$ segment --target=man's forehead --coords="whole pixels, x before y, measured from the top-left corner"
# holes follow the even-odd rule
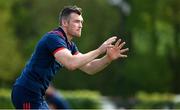
[[[71,19],[77,19],[83,21],[83,19],[82,15],[80,15],[76,13],[71,13],[70,16]]]

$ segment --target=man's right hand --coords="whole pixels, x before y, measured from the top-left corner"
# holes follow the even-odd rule
[[[106,52],[107,48],[109,48],[113,46],[112,43],[116,41],[117,37],[115,36],[114,36],[110,38],[105,41],[98,49],[100,52],[102,54]]]

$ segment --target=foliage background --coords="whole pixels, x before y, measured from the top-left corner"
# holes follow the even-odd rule
[[[180,0],[123,0],[117,4],[111,4],[116,2],[104,0],[52,0],[54,1],[46,0],[8,0],[4,1],[0,0],[0,5],[0,39],[0,46],[1,50],[0,57],[0,87],[11,87],[16,78],[18,77],[26,63],[39,39],[47,32],[58,26],[58,16],[61,9],[67,5],[77,5],[83,9],[84,26],[83,29],[82,37],[74,40],[78,46],[80,51],[84,53],[97,48],[101,43],[109,37],[114,35],[118,36],[128,43],[126,46],[130,48],[127,59],[120,59],[114,62],[104,70],[93,76],[89,76],[78,70],[71,72],[64,69],[59,72],[54,79],[53,84],[59,89],[69,90],[82,89],[87,89],[100,91],[103,95],[116,96],[131,96],[140,91],[167,93],[180,93],[180,89],[178,86],[180,83],[180,19]]]

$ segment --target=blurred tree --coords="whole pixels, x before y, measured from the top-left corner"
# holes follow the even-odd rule
[[[0,4],[0,14],[1,12],[0,28],[1,37],[0,44],[1,51],[0,58],[0,85],[2,86],[6,86],[12,82],[17,75],[20,70],[21,66],[22,68],[21,56],[17,47],[17,41],[11,27],[10,20],[12,16],[10,12],[11,11],[11,7],[13,3],[13,1],[9,0],[7,1],[1,1]]]
[[[33,12],[34,7],[33,6],[34,1],[22,0],[15,0],[11,8],[11,12],[13,17],[11,20],[14,33],[15,33],[19,43],[18,43],[19,45],[18,46],[22,55],[24,58],[24,60],[28,58],[26,57],[29,57],[31,52],[32,52],[33,46],[35,45],[36,41],[36,36],[39,35],[40,32],[39,31],[37,28],[37,23],[35,19],[36,19],[36,17]]]
[[[180,52],[179,22],[180,18],[179,5],[179,0],[159,0],[155,1],[149,0],[118,0],[122,3],[113,7],[108,1],[100,0],[76,0],[72,1],[62,0],[55,0],[51,1],[47,0],[20,0],[10,1],[6,2],[2,1],[0,3],[2,15],[1,26],[2,35],[8,37],[3,37],[1,45],[5,46],[8,42],[12,44],[9,48],[3,51],[8,53],[0,56],[3,63],[1,63],[3,68],[7,68],[7,63],[13,67],[6,72],[11,73],[16,73],[16,70],[20,72],[19,68],[31,54],[37,42],[43,34],[58,26],[58,18],[59,12],[65,5],[76,5],[82,8],[83,10],[84,25],[81,39],[74,39],[79,48],[80,52],[84,53],[98,47],[104,40],[113,35],[117,35],[127,42],[129,49],[128,58],[124,60],[121,59],[115,62],[109,67],[98,74],[93,76],[89,76],[77,70],[72,74],[64,69],[56,77],[54,82],[57,87],[65,89],[93,89],[100,90],[103,94],[110,95],[129,95],[133,94],[139,90],[143,90],[151,92],[155,91],[164,92],[171,91],[173,85],[173,92],[179,92],[178,84],[180,80],[179,72]],[[16,63],[7,62],[4,57],[8,55],[9,49],[13,49],[11,53],[14,51],[13,57],[16,56],[15,61]],[[127,9],[127,4],[129,5],[130,13],[127,11],[123,11]],[[18,41],[18,51],[15,49]],[[9,28],[8,32],[4,27]],[[20,57],[19,52],[21,52],[21,60]],[[10,19],[10,24],[8,24]]]
[[[125,87],[119,91],[126,94],[132,94],[136,92],[138,91],[136,90],[143,90],[151,92],[157,91],[162,92],[166,92],[171,91],[172,74],[172,71],[169,65],[168,60],[166,57],[165,43],[173,43],[168,41],[171,37],[173,35],[171,30],[172,30],[171,26],[169,26],[170,23],[163,22],[162,18],[162,14],[165,11],[161,9],[168,6],[166,5],[169,5],[163,2],[165,1],[161,0],[156,1],[148,0],[135,0],[137,1],[132,0],[128,0],[130,4],[132,11],[126,23],[129,29],[131,29],[132,35],[132,44],[133,50],[131,51],[130,49],[130,58],[127,59],[126,64],[124,68],[122,66],[123,72],[121,76],[123,80],[118,82],[124,86]],[[162,26],[167,26],[168,27],[164,27]]]
[[[168,17],[171,24],[172,24],[173,32],[173,49],[172,47],[168,47],[168,57],[171,68],[173,72],[173,80],[172,84],[173,86],[172,90],[174,93],[178,93],[179,95],[180,91],[179,85],[180,83],[180,67],[179,69],[180,61],[180,1],[178,0],[168,0],[168,3],[169,5],[166,10],[168,11],[166,12],[169,12],[167,16],[166,17],[167,19]],[[168,16],[169,14],[169,18]]]

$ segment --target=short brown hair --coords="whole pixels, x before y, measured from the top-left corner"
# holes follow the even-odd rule
[[[61,26],[62,22],[62,19],[68,19],[68,18],[71,13],[75,13],[79,15],[83,14],[82,13],[82,9],[78,7],[75,5],[73,6],[65,6],[61,11],[59,15],[59,22]]]

